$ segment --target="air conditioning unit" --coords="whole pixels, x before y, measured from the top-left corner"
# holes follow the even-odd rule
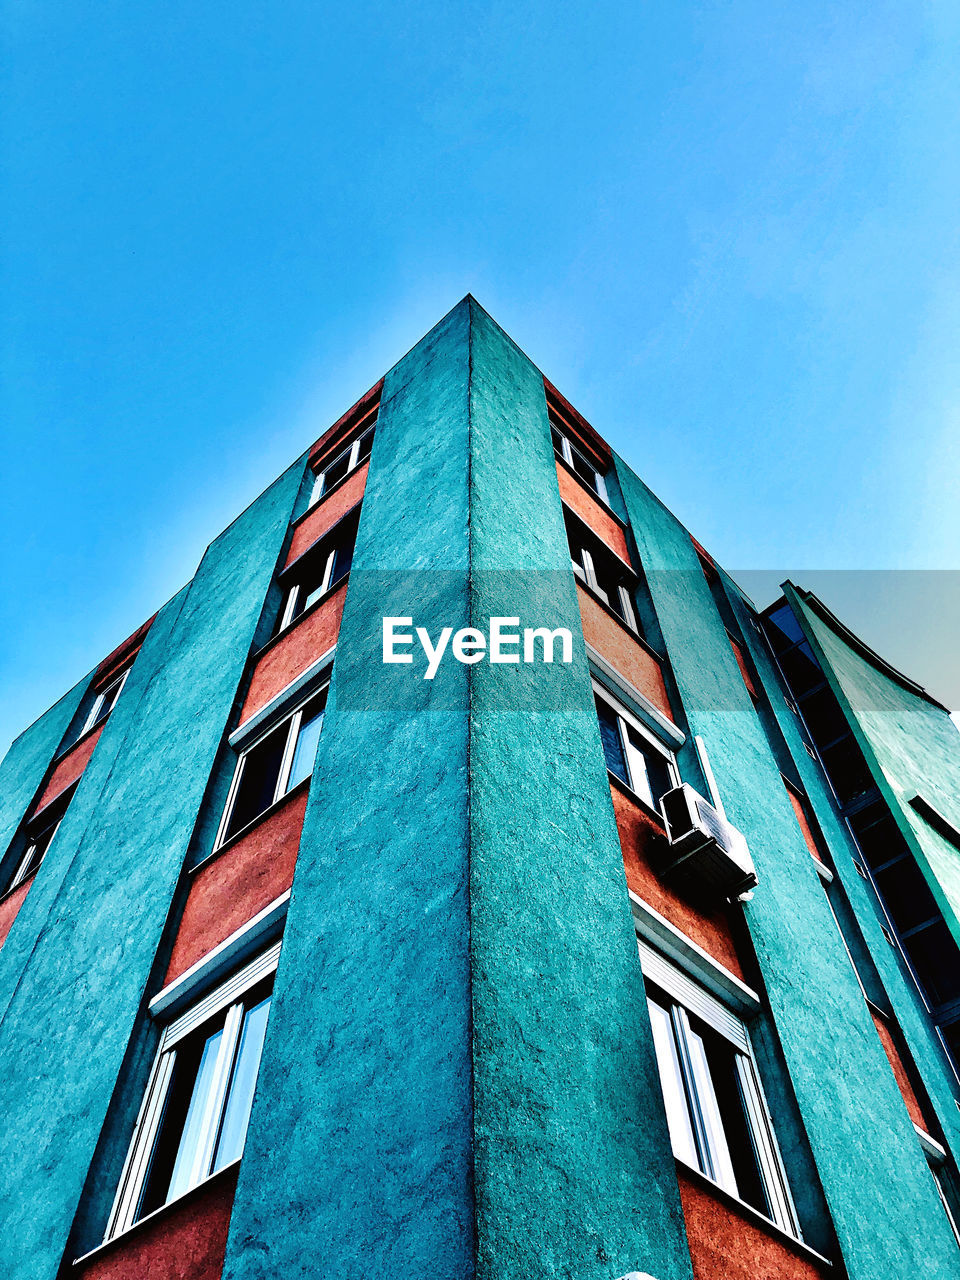
[[[666,793],[659,802],[668,834],[669,850],[662,872],[664,877],[722,897],[734,898],[748,892],[757,885],[757,876],[744,836],[688,784],[683,784]]]

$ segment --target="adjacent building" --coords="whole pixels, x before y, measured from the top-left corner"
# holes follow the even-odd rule
[[[481,308],[467,297],[209,546],[192,581],[13,743],[0,780],[0,1257],[7,1280],[296,1280],[535,1280],[784,1280],[959,1278],[957,1154],[960,1150],[960,738],[945,708],[858,640],[817,598],[792,583],[762,612]]]

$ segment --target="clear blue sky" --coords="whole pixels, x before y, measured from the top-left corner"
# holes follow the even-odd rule
[[[960,570],[960,254],[960,8],[955,4],[582,3],[390,4],[117,3],[68,5],[39,0],[6,6],[3,232],[3,596],[0,737],[5,743],[191,576],[204,546],[269,481],[469,289],[726,566],[797,573],[822,567]]]

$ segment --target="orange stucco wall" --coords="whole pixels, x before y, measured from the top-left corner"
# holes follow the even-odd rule
[[[265,705],[297,676],[336,644],[348,583],[344,582],[318,606],[312,609],[293,625],[281,638],[264,652],[255,667],[240,718],[241,724]]]
[[[818,1262],[785,1239],[771,1227],[768,1231],[747,1212],[739,1212],[736,1207],[704,1187],[682,1168],[678,1166],[678,1178],[693,1269],[696,1280],[817,1280],[832,1275],[834,1269]]]
[[[584,639],[599,653],[631,684],[648,698],[664,714],[673,721],[673,717],[659,661],[633,638],[627,630],[606,612],[578,581],[577,585]]]
[[[625,535],[621,526],[596,498],[592,496],[562,464],[556,463],[561,500],[568,506],[622,559],[629,565],[630,561]]]
[[[55,767],[33,812],[34,816],[81,776],[98,742],[106,723],[105,719],[95,730],[85,737],[62,758]]]
[[[876,1028],[912,1121],[928,1133],[932,1132],[930,1121],[926,1116],[913,1087],[907,1070],[887,1022],[872,1006],[870,1010]]]
[[[4,943],[16,916],[34,878],[32,876],[0,900],[0,948]]]
[[[235,1165],[118,1239],[101,1254],[70,1271],[79,1280],[218,1280],[222,1272],[229,1222],[236,1187],[237,1169]]]
[[[368,462],[359,467],[333,492],[303,517],[294,530],[288,555],[285,564],[289,565],[301,555],[315,542],[333,527],[349,510],[360,502],[364,490],[368,469]]]
[[[303,787],[295,792],[265,819],[213,860],[202,866],[193,879],[178,930],[164,983],[172,981],[291,886],[309,788]]]
[[[819,861],[823,860],[817,841],[800,797],[791,787],[785,784],[786,790],[809,851],[813,857]]]
[[[753,680],[740,645],[732,637],[728,637],[742,677],[745,685],[752,698],[758,699],[759,695]]]
[[[744,974],[737,952],[728,911],[724,905],[691,903],[662,881],[654,869],[651,858],[656,842],[665,839],[663,828],[633,799],[615,784],[610,785],[620,838],[628,887],[727,969],[742,979]]]

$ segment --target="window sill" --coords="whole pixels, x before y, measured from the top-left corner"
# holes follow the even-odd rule
[[[327,500],[341,489],[360,472],[369,466],[369,458],[366,459],[330,488],[318,499],[310,503],[303,513],[291,522],[290,528],[295,530],[321,507]]]
[[[42,859],[41,863],[31,872],[17,883],[4,891],[0,896],[0,907],[9,898],[24,887],[29,885],[36,876],[42,864]]]
[[[582,579],[571,569],[575,582],[593,602],[597,604],[611,619],[615,621],[623,632],[637,643],[639,647],[656,660],[662,667],[666,660],[639,632],[631,627]]]
[[[60,750],[54,757],[52,763],[55,766],[70,755],[108,721],[112,711],[87,729],[68,746]]]
[[[611,784],[631,800],[657,827],[659,831],[666,835],[666,828],[662,817],[658,810],[654,809],[625,782],[617,775],[608,769],[608,779]]]
[[[212,850],[188,870],[188,875],[192,875],[208,865],[248,836],[253,831],[282,808],[289,801],[309,788],[312,777],[312,772],[275,801],[244,827]]]
[[[258,650],[253,655],[253,661],[257,662],[264,655],[295,630],[302,621],[310,616],[327,602],[341,589],[345,589],[349,581],[350,573],[348,572],[332,586],[272,637]]]
[[[567,474],[571,476],[585,492],[597,502],[603,512],[613,519],[623,532],[627,534],[629,526],[613,509],[608,501],[604,500],[598,492],[587,483],[565,459],[554,451],[555,460]]]
[[[123,1230],[103,1241],[93,1249],[73,1260],[72,1266],[77,1267],[83,1265],[106,1254],[164,1216],[170,1214],[207,1190],[218,1181],[225,1181],[230,1177],[236,1178],[240,1162],[239,1157],[222,1169],[210,1175],[198,1184],[174,1199],[168,1202]]]
[[[833,1268],[833,1263],[798,1237],[783,1228],[736,1195],[728,1191],[680,1158],[675,1156],[677,1166],[690,1180],[745,1217],[755,1225],[821,1266]]]

